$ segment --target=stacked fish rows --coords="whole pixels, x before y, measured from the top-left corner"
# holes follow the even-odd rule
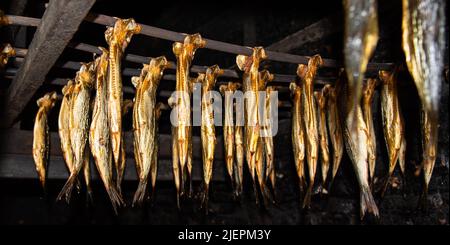
[[[301,192],[305,193],[302,207],[310,206],[318,163],[321,163],[321,193],[329,191],[338,170],[345,148],[352,162],[360,188],[361,218],[368,212],[378,217],[378,209],[372,195],[377,149],[371,108],[375,89],[381,85],[381,101],[384,135],[389,157],[389,172],[382,193],[386,191],[391,176],[398,161],[402,174],[405,170],[406,142],[404,132],[404,121],[398,101],[397,88],[397,71],[380,71],[378,77],[362,82],[368,62],[376,46],[378,38],[377,9],[376,0],[366,1],[344,0],[345,18],[344,46],[345,68],[334,85],[326,85],[319,91],[314,92],[314,79],[323,61],[319,55],[312,56],[307,65],[298,65],[297,79],[290,84],[293,105],[292,110],[292,141],[295,163]],[[59,130],[63,152],[70,176],[58,199],[65,198],[68,202],[74,185],[79,188],[78,176],[82,168],[89,193],[89,150],[94,157],[96,165],[115,210],[124,203],[120,189],[125,165],[125,152],[122,129],[122,116],[133,105],[134,152],[139,182],[132,204],[142,204],[146,197],[149,177],[154,194],[158,159],[158,120],[162,109],[168,108],[163,104],[156,104],[156,91],[164,70],[169,65],[165,57],[153,58],[148,65],[144,65],[140,76],[131,78],[136,90],[134,104],[122,100],[121,57],[133,34],[139,33],[140,27],[131,19],[124,20],[118,19],[114,26],[107,29],[105,35],[110,50],[102,49],[103,54],[94,61],[83,65],[73,81],[69,81],[63,89],[63,98],[59,118]],[[240,55],[236,57],[237,66],[242,72],[242,83],[231,82],[219,88],[225,98],[225,116],[223,129],[226,167],[233,186],[235,198],[242,194],[244,160],[252,179],[257,204],[260,193],[265,206],[272,200],[275,193],[275,170],[273,137],[263,132],[272,131],[270,94],[275,88],[266,85],[274,78],[267,70],[259,71],[259,64],[268,56],[262,47],[255,47],[251,56]],[[403,47],[407,58],[406,63],[416,83],[423,106],[422,128],[423,140],[423,166],[425,181],[424,195],[427,189],[436,157],[438,111],[440,75],[443,68],[444,30],[443,2],[438,0],[426,0],[426,7],[415,0],[403,0]],[[200,83],[202,95],[214,89],[217,78],[224,73],[216,64],[194,78],[188,73],[196,50],[205,46],[207,42],[198,34],[186,36],[183,42],[173,43],[173,52],[177,58],[176,69],[176,92],[168,99],[168,104],[177,115],[176,122],[172,122],[172,147],[173,173],[177,194],[177,203],[180,208],[180,196],[192,196],[192,149],[191,96],[194,89],[193,82]],[[201,96],[201,132],[204,188],[202,203],[207,211],[209,186],[211,181],[216,140],[211,98]],[[48,137],[47,114],[55,104],[56,93],[52,92],[38,100],[39,109],[35,124],[33,154],[40,179],[44,186],[46,163],[48,156]],[[233,95],[240,91],[254,95],[244,99],[244,111],[240,112]],[[257,108],[261,101],[264,105],[263,113]],[[95,100],[90,94],[95,87]],[[258,92],[267,92],[265,97]]]

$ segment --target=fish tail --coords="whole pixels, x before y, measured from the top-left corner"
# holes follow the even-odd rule
[[[142,205],[142,204],[144,201],[146,194],[146,192],[148,180],[147,178],[143,178],[145,179],[140,179],[137,190],[136,191],[133,200],[133,207],[137,205]]]
[[[91,187],[90,184],[86,186],[86,204],[89,205],[93,204],[94,203],[93,198],[93,192]]]
[[[106,190],[109,197],[110,198],[113,209],[116,215],[118,215],[118,208],[124,204],[124,202],[119,192],[115,189],[113,185],[111,187],[107,187]]]
[[[65,196],[66,202],[69,203],[71,198],[72,191],[75,183],[77,183],[78,179],[78,172],[76,171],[71,174],[60,192],[57,197],[57,199],[58,201],[63,199],[64,195]]]
[[[204,209],[205,210],[205,214],[208,214],[208,210],[209,194],[209,184],[205,183],[204,184],[204,189],[202,201],[202,205],[201,205]]]
[[[313,191],[314,182],[311,182],[308,187],[307,190],[307,191],[304,198],[302,207],[303,209],[311,207],[310,206],[312,193]]]
[[[424,183],[422,191],[419,198],[418,205],[418,209],[426,210],[428,205],[428,184]]]
[[[367,212],[372,214],[377,218],[379,218],[379,211],[369,187],[362,187],[361,191],[360,192],[360,214],[361,220],[363,219],[366,213]]]

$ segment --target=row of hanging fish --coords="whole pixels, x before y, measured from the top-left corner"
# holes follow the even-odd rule
[[[310,206],[318,164],[321,163],[321,193],[329,192],[337,172],[345,149],[352,162],[359,184],[361,217],[368,212],[378,217],[379,213],[372,194],[377,147],[371,108],[375,89],[381,85],[381,104],[384,135],[389,157],[389,171],[382,193],[387,189],[390,178],[398,161],[402,174],[405,169],[406,140],[404,134],[404,121],[398,101],[397,88],[397,71],[380,71],[378,78],[363,80],[368,62],[376,46],[378,35],[376,0],[366,1],[344,0],[345,24],[344,40],[345,68],[334,85],[325,85],[322,90],[314,92],[314,79],[324,60],[318,55],[311,57],[307,65],[302,64],[297,67],[297,79],[290,84],[293,105],[292,110],[292,143],[296,170],[299,178],[300,190],[305,193],[302,207]],[[163,103],[156,103],[156,91],[164,70],[170,65],[164,57],[155,58],[143,67],[140,76],[131,78],[136,90],[135,103],[125,103],[122,97],[121,60],[123,53],[133,34],[139,33],[140,27],[131,19],[124,20],[118,19],[113,27],[109,27],[105,33],[110,50],[102,49],[102,55],[92,62],[82,65],[74,80],[69,82],[63,89],[63,98],[59,118],[59,131],[63,153],[70,175],[58,198],[69,201],[73,187],[81,185],[78,176],[82,169],[89,194],[89,154],[93,155],[98,170],[115,210],[124,204],[120,188],[125,167],[125,150],[122,128],[122,116],[133,106],[133,145],[139,183],[132,204],[141,205],[147,196],[147,188],[150,177],[153,194],[156,182],[158,143],[158,121],[162,109],[167,109]],[[259,130],[271,131],[271,124],[266,122],[272,110],[269,95],[274,88],[266,85],[274,78],[267,70],[259,71],[259,64],[268,56],[262,47],[255,47],[251,56],[241,55],[236,56],[237,67],[242,71],[242,83],[231,82],[219,88],[225,98],[225,116],[223,130],[226,168],[232,184],[234,196],[239,198],[243,189],[243,170],[245,162],[251,176],[257,204],[260,194],[265,205],[274,200],[276,179],[273,138],[264,134]],[[428,0],[429,5],[423,6],[414,0],[403,0],[403,44],[409,69],[416,83],[423,106],[422,126],[423,140],[423,165],[426,192],[436,157],[438,111],[440,75],[443,65],[442,51],[444,47],[443,35],[444,19],[442,2],[438,0]],[[172,163],[178,208],[182,196],[192,197],[192,150],[191,98],[194,82],[201,83],[202,95],[213,89],[217,79],[224,72],[216,64],[194,78],[190,76],[190,67],[197,49],[205,47],[206,41],[198,34],[186,36],[183,42],[173,43],[173,52],[176,57],[176,91],[168,100],[168,104],[177,114],[176,123],[172,125]],[[212,176],[216,139],[211,100],[202,96],[201,106],[202,120],[201,133],[204,189],[201,203],[207,211],[209,188]],[[47,117],[56,100],[56,95],[53,91],[37,101],[39,109],[35,124],[33,148],[33,154],[41,182],[44,187],[49,147]],[[244,99],[244,111],[233,114],[237,107],[230,95],[239,90],[253,93],[252,99]],[[264,101],[264,110],[262,114],[257,108],[259,101]],[[259,91],[266,91],[266,97],[260,97]],[[243,118],[244,124],[232,123]],[[433,30],[425,33],[422,29]]]

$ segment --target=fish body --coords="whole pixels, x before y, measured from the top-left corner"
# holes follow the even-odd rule
[[[407,67],[415,82],[423,107],[427,111],[431,127],[437,127],[442,78],[442,73],[444,68],[445,40],[446,34],[445,27],[446,23],[445,12],[445,8],[446,1],[438,0],[402,0],[403,15],[402,16],[402,44],[405,55]],[[437,137],[436,134],[431,137]]]
[[[140,32],[141,28],[133,19],[117,19],[113,27],[108,27],[105,33],[105,38],[109,46],[109,63],[107,89],[108,122],[110,133],[110,138],[115,166],[116,166],[117,176],[121,177],[121,172],[122,170],[120,165],[122,137],[122,119],[123,97],[122,87],[121,66],[121,61],[123,53],[131,40],[132,36]]]
[[[402,117],[398,99],[397,86],[396,73],[385,71],[380,71],[379,76],[383,83],[381,93],[381,107],[384,135],[389,157],[389,167],[388,178],[382,192],[382,196],[386,190],[393,173],[398,160],[404,136],[404,131]]]
[[[374,93],[378,82],[376,79],[369,78],[364,88],[363,93],[363,97],[362,101],[363,105],[363,114],[366,125],[368,129],[368,140],[367,144],[368,148],[368,153],[369,175],[369,183],[373,184],[375,175],[376,157],[376,138],[373,121],[372,112],[372,105]]]
[[[343,154],[344,148],[344,144],[343,139],[342,130],[337,101],[337,96],[339,93],[337,86],[339,86],[339,82],[336,82],[336,87],[331,87],[331,85],[326,85],[324,87],[327,91],[327,121],[328,129],[330,134],[330,138],[333,151],[332,162],[332,166],[331,177],[329,186],[328,191],[329,191],[331,187],[340,165]]]
[[[300,64],[297,70],[297,75],[302,79],[302,86],[303,122],[305,129],[306,155],[308,167],[309,179],[309,184],[303,204],[303,208],[309,207],[312,193],[317,166],[319,144],[317,115],[315,102],[313,92],[314,94],[314,78],[318,69],[323,63],[322,58],[318,55],[311,57],[307,66]]]
[[[199,78],[197,78],[197,82],[202,81],[202,99],[201,103],[202,117],[201,133],[202,147],[203,169],[204,186],[205,186],[203,199],[203,203],[206,211],[208,203],[209,188],[210,182],[212,178],[212,174],[216,141],[215,131],[214,116],[213,105],[210,96],[207,95],[214,87],[218,76],[222,75],[223,71],[217,65],[213,65],[215,66],[208,67],[205,74],[199,74]]]
[[[358,106],[361,99],[363,78],[370,58],[376,47],[379,34],[377,11],[377,0],[371,0],[363,1],[357,0],[343,0],[344,14],[344,60],[348,81],[349,90],[352,90],[352,97],[349,97],[351,107],[347,108],[346,115],[354,118],[353,122],[357,122],[356,117],[354,113]]]
[[[436,160],[437,152],[437,128],[432,123],[430,116],[424,107],[421,114],[422,142],[422,167],[424,179],[424,183],[423,187],[422,198],[423,205],[426,206],[427,195],[428,193],[428,188]]]
[[[61,200],[65,196],[66,201],[69,203],[73,186],[77,181],[78,175],[85,164],[86,145],[88,144],[89,131],[90,121],[89,123],[90,113],[90,104],[91,92],[95,78],[96,67],[94,62],[90,62],[82,65],[75,78],[75,84],[73,89],[73,93],[71,101],[69,125],[70,131],[70,141],[74,157],[73,166],[73,170],[70,174],[69,178],[56,199]]]
[[[122,141],[120,149],[120,155],[119,162],[116,166],[116,172],[117,174],[116,179],[116,183],[117,189],[120,194],[122,193],[121,188],[121,184],[123,180],[125,172],[126,164],[126,155],[125,148],[126,150],[125,141],[122,140]],[[123,101],[122,112],[122,117],[126,115],[130,110],[133,106],[133,101],[128,99]],[[122,138],[123,140],[123,131],[122,133]]]
[[[222,94],[225,98],[225,113],[223,129],[224,144],[225,154],[225,158],[228,174],[229,175],[233,185],[234,197],[236,198],[241,195],[242,186],[243,160],[243,142],[242,127],[237,125],[237,123],[234,123],[234,116],[233,112],[237,113],[233,101],[233,96],[236,91],[241,85],[238,83],[228,82],[228,85],[220,85],[220,90]]]
[[[267,58],[265,50],[261,47],[254,47],[252,56],[238,55],[236,59],[236,62],[239,69],[244,72],[243,79],[243,87],[245,99],[244,103],[245,123],[244,137],[245,145],[245,153],[247,161],[253,181],[254,190],[256,198],[256,202],[258,203],[258,194],[256,186],[258,171],[256,159],[256,155],[260,138],[260,125],[258,121],[259,117],[258,115],[259,95],[258,91],[261,85],[260,80],[259,65],[261,61]],[[261,172],[259,172],[260,178],[262,177]]]
[[[92,121],[90,126],[89,137],[90,150],[93,156],[95,164],[101,179],[112,204],[114,210],[117,214],[117,208],[124,204],[122,197],[116,188],[112,174],[112,154],[110,142],[110,134],[108,125],[107,102],[107,87],[108,53],[106,49],[101,48],[103,54],[95,61],[97,62],[96,79],[96,93],[92,116]]]
[[[318,91],[314,93],[317,104],[318,112],[318,122],[319,130],[318,130],[320,142],[321,163],[322,179],[322,187],[323,185],[322,191],[325,191],[325,185],[330,167],[329,150],[328,134],[326,122],[327,98],[325,94],[326,90],[322,89],[322,91]]]
[[[54,106],[57,98],[56,92],[51,92],[44,95],[44,96],[37,100],[37,104],[39,108],[36,116],[35,121],[33,133],[33,146],[32,151],[33,157],[41,186],[45,191],[45,185],[47,173],[47,168],[49,157],[49,151],[50,143],[48,121],[48,116],[51,110]]]
[[[155,149],[157,142],[155,142],[157,130],[156,99],[156,91],[163,74],[164,69],[166,69],[168,65],[166,58],[162,56],[151,60],[149,65],[145,64],[141,72],[140,77],[136,80],[140,83],[137,87],[135,100],[133,110],[133,116],[137,121],[134,130],[134,135],[136,144],[135,144],[137,156],[136,162],[139,162],[139,183],[133,199],[133,205],[142,204],[146,196],[148,179],[155,159],[154,154],[158,152]]]
[[[173,146],[177,148],[174,152],[178,155],[176,159],[173,159],[174,163],[178,165],[179,173],[181,179],[175,181],[180,183],[184,188],[186,169],[191,188],[192,179],[191,181],[192,141],[191,110],[190,103],[190,96],[192,93],[190,86],[189,70],[195,53],[198,48],[202,48],[206,45],[206,41],[198,34],[186,35],[183,43],[179,42],[174,43],[172,49],[177,59],[176,76],[176,91],[181,94],[175,98],[171,96],[170,106],[176,108],[178,123],[178,125],[174,126],[172,137],[176,138],[177,142]],[[178,196],[182,195],[185,192],[177,186],[177,192]],[[189,195],[191,194],[192,189],[190,188]]]
[[[359,104],[355,112],[356,114],[357,121],[353,123],[353,117],[345,116],[348,109],[346,108],[354,106],[347,98],[354,96],[349,86],[344,86],[338,95],[339,98],[345,98],[339,104],[339,116],[344,119],[342,126],[345,145],[347,153],[349,156],[355,171],[360,190],[360,217],[362,220],[367,212],[372,214],[376,217],[379,217],[379,213],[378,208],[374,200],[369,184],[368,148],[367,143],[369,135],[367,126],[365,123],[361,107]],[[356,125],[356,127],[352,126]]]
[[[302,86],[298,85],[294,82],[290,82],[290,87],[291,95],[293,103],[292,112],[292,141],[294,158],[298,179],[299,177],[299,188],[301,192],[306,188],[307,184],[306,185],[305,167],[304,163],[305,159],[305,134],[303,125],[302,110]]]
[[[73,167],[73,154],[70,141],[70,130],[69,126],[70,110],[71,99],[73,87],[74,85],[72,80],[69,80],[62,90],[63,96],[61,103],[58,119],[58,130],[61,144],[61,148],[66,166],[70,173]]]

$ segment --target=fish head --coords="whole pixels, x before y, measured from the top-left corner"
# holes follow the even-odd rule
[[[267,59],[267,55],[263,47],[254,47],[253,50],[253,55],[252,53],[253,61],[255,66],[259,66],[259,63],[263,60]]]
[[[109,46],[110,45],[112,44],[114,29],[113,27],[107,27],[106,31],[105,32],[105,39]]]
[[[37,103],[38,107],[43,108],[47,110],[49,110],[54,107],[55,103],[57,99],[57,93],[54,91],[47,93],[42,97],[37,100]]]
[[[306,73],[308,69],[308,67],[307,66],[303,64],[299,64],[297,68],[297,75],[300,79],[302,81],[305,79]]]
[[[206,42],[201,36],[199,33],[195,33],[197,34],[187,35],[184,40],[184,45],[186,46],[191,45],[194,53],[196,49],[200,48],[204,48],[206,44]],[[193,52],[192,56],[194,54]]]
[[[160,80],[163,74],[163,72],[168,66],[169,65],[167,59],[163,56],[162,56],[155,58],[151,59],[150,63],[148,67],[148,74],[146,75],[151,75],[153,80],[155,81],[155,82]]]
[[[65,96],[67,96],[71,94],[73,90],[74,83],[73,80],[69,79],[67,82],[67,84],[63,86],[62,90],[62,94]]]
[[[269,72],[269,71],[264,69],[260,72],[259,73],[260,84],[259,85],[260,89],[263,89],[266,85],[266,84],[270,82],[274,79],[274,75]]]
[[[237,55],[236,58],[236,63],[239,69],[244,72],[247,73],[249,72],[251,66],[253,61],[252,62],[252,57],[244,55]]]
[[[93,60],[92,62],[86,63],[81,63],[81,67],[79,71],[77,72],[76,77],[75,79],[77,83],[82,85],[85,88],[91,88],[93,84],[96,70],[95,62]]]
[[[11,57],[16,55],[14,48],[8,43],[5,46],[4,44],[2,51],[0,52],[8,57]]]
[[[316,73],[317,69],[318,68],[323,65],[323,61],[320,55],[319,56],[318,54],[311,57],[308,62],[308,72],[311,72],[313,77]]]
[[[224,71],[225,70],[220,69],[218,65],[215,65],[208,67],[206,71],[206,76],[204,82],[208,89],[210,89],[215,86],[216,80],[219,76],[223,75]]]

